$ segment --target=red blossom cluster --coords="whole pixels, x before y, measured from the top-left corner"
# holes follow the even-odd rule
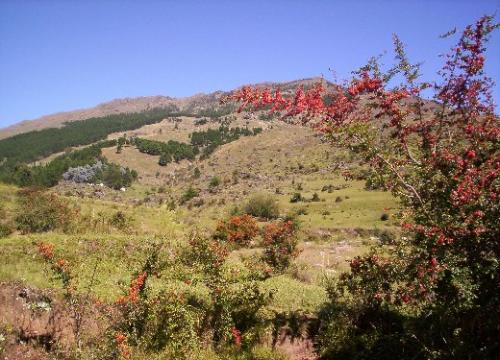
[[[48,243],[40,242],[38,245],[38,250],[39,252],[46,261],[53,259],[54,255],[54,245],[50,243]]]
[[[258,232],[258,228],[256,220],[251,216],[246,214],[241,216],[235,216],[231,217],[228,221],[220,221],[216,229],[215,237],[236,244],[245,246],[249,244],[252,239],[256,236]]]
[[[281,221],[266,225],[264,228],[263,237],[264,253],[263,258],[265,262],[275,270],[281,271],[287,268],[292,260],[299,255],[300,252],[297,248],[297,240],[295,236],[295,227],[292,221]],[[269,273],[270,271],[266,268],[265,272]]]
[[[368,92],[373,92],[380,89],[382,87],[383,83],[381,79],[375,77],[371,78],[368,72],[364,72],[361,77],[361,79],[355,79],[349,87],[347,91],[352,97]]]
[[[225,98],[241,102],[241,108],[261,109],[265,107],[284,112],[284,116],[303,115],[302,122],[307,122],[339,143],[362,150],[372,169],[384,176],[386,187],[399,197],[412,213],[415,223],[404,227],[415,234],[415,244],[422,253],[411,267],[415,273],[426,274],[425,280],[409,286],[397,296],[404,302],[412,294],[427,294],[429,286],[435,283],[435,275],[447,266],[447,258],[451,254],[465,258],[464,263],[476,264],[483,261],[488,265],[488,254],[496,254],[498,247],[493,239],[498,239],[497,227],[500,171],[500,123],[492,97],[492,80],[484,75],[486,43],[491,32],[498,27],[490,16],[484,16],[473,25],[467,27],[461,36],[456,47],[452,48],[440,73],[443,82],[438,83],[418,82],[418,67],[410,64],[399,39],[395,39],[397,64],[384,76],[374,66],[358,72],[358,76],[347,86],[329,86],[335,90],[328,93],[321,83],[309,91],[298,88],[293,96],[285,96],[277,89],[274,94],[268,89],[263,90],[246,87]],[[400,86],[389,88],[390,81],[397,72],[406,80]],[[430,103],[423,93],[434,89],[435,101]],[[350,264],[353,271],[363,268],[359,259]],[[270,242],[277,230],[269,229],[265,242]],[[349,179],[353,175],[347,171],[343,174]]]
[[[143,291],[148,276],[147,272],[143,272],[134,279],[131,282],[127,295],[121,296],[117,301],[118,304],[134,303],[138,301],[140,293]]]
[[[240,347],[241,345],[241,333],[236,327],[232,327],[231,330],[232,335],[234,343],[237,347]]]
[[[128,344],[128,336],[120,332],[117,332],[115,336],[115,340],[118,348],[119,356],[124,359],[130,359],[131,355],[130,348]]]

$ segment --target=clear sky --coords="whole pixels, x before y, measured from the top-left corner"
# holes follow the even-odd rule
[[[423,70],[431,80],[442,62],[438,54],[446,51],[451,44],[448,40],[438,39],[439,35],[456,26],[460,28],[484,14],[492,14],[500,10],[500,0],[485,0],[325,1],[306,0],[244,1],[140,1],[80,0],[50,1],[0,0],[0,127],[50,113],[88,107],[116,98],[152,95],[185,96],[200,92],[231,89],[246,83],[266,81],[281,81],[321,75],[331,79],[330,69],[334,69],[340,79],[347,78],[351,70],[364,64],[369,57],[391,49],[391,33],[397,33],[408,46],[409,56],[416,61],[425,61]],[[500,32],[496,32],[491,43],[488,56],[490,76],[500,84]],[[495,99],[500,104],[500,91],[495,89]]]

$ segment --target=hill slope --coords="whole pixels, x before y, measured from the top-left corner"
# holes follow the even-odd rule
[[[90,108],[52,114],[31,120],[25,120],[7,127],[0,129],[0,139],[7,138],[18,134],[50,128],[63,126],[65,122],[69,122],[102,117],[115,114],[126,113],[136,113],[157,108],[175,107],[181,111],[198,111],[204,109],[212,108],[217,106],[219,97],[224,94],[221,90],[208,94],[197,94],[192,96],[180,98],[175,98],[167,96],[149,96],[130,98],[115,99],[108,102],[101,103],[94,107]],[[295,88],[299,85],[309,85],[320,80],[320,78],[311,78],[281,83],[269,82],[254,85],[273,87],[279,86],[282,90],[290,90]]]

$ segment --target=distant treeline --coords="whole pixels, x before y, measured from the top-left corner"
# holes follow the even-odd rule
[[[156,123],[167,117],[176,116],[178,112],[176,107],[147,110],[139,113],[127,113],[111,115],[103,117],[90,118],[85,120],[69,122],[60,128],[49,128],[38,131],[33,131],[13,136],[0,141],[0,160],[11,164],[18,163],[30,163],[44,158],[52,154],[63,151],[67,148],[91,144],[104,139],[110,134],[116,132],[132,130],[139,128],[145,125]]]
[[[191,145],[198,147],[203,147],[201,158],[207,158],[212,153],[213,153],[218,146],[237,140],[242,136],[253,136],[262,132],[262,128],[254,128],[251,130],[247,128],[239,128],[241,127],[229,128],[221,125],[218,129],[209,129],[204,131],[194,132],[191,135]]]
[[[165,142],[140,138],[133,138],[131,142],[140,152],[152,155],[160,155],[160,159],[159,164],[164,166],[173,161],[177,162],[184,159],[193,160],[199,151],[197,147],[172,140]]]
[[[117,141],[104,141],[109,134],[119,132],[134,130],[146,125],[157,123],[166,118],[184,116],[204,116],[214,118],[226,115],[235,110],[231,107],[224,107],[215,109],[193,110],[180,111],[176,106],[157,108],[137,113],[125,113],[91,118],[84,120],[68,122],[61,128],[49,128],[38,131],[32,131],[0,140],[0,181],[25,186],[54,186],[60,179],[63,173],[71,167],[76,167],[94,163],[98,160],[102,160],[101,149],[104,147],[117,146]],[[199,147],[203,148],[203,158],[207,157],[219,145],[236,140],[241,136],[254,135],[263,130],[259,128],[251,130],[244,128],[229,128],[222,126],[218,129],[192,133],[191,145],[170,140],[168,143],[137,138],[133,140],[139,151],[154,155],[161,155],[159,164],[164,165],[170,162],[185,159],[193,160],[199,152]],[[43,165],[29,165],[52,154],[64,151],[72,147],[80,146],[94,144],[83,149],[66,153]]]
[[[0,168],[0,181],[8,183],[13,183],[21,187],[30,186],[50,187],[57,184],[61,177],[69,168],[93,164],[98,160],[105,161],[102,155],[102,148],[116,146],[117,140],[109,140],[107,141],[102,141],[88,147],[61,155],[44,165],[30,166],[25,163],[9,164],[3,164]]]
[[[217,118],[229,114],[234,111],[234,106],[224,105],[226,106],[197,110],[191,108],[181,112],[176,106],[157,108],[136,113],[122,113],[76,121],[68,122],[61,128],[49,128],[38,131],[32,131],[0,140],[0,164],[7,164],[30,163],[44,158],[52,154],[63,151],[67,148],[91,144],[104,139],[111,133],[125,131],[134,130],[146,125],[157,123],[168,117],[191,116]]]
[[[135,146],[140,152],[152,155],[160,155],[159,164],[164,166],[173,161],[177,162],[184,159],[190,160],[194,160],[199,153],[201,147],[201,159],[207,158],[218,146],[237,140],[242,136],[251,136],[256,135],[262,132],[262,128],[254,128],[251,130],[247,128],[239,128],[241,127],[230,128],[223,126],[218,127],[220,128],[190,133],[191,140],[191,144],[182,143],[172,140],[164,142],[136,137],[130,139],[130,143]]]

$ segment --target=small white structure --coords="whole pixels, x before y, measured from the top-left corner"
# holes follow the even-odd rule
[[[125,192],[126,190],[126,188],[125,187],[121,187],[120,190],[120,191]]]

